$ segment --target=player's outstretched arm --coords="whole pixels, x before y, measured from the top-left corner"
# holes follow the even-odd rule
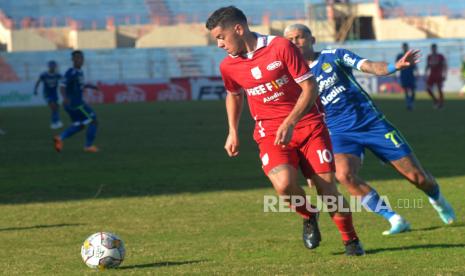
[[[33,94],[36,95],[38,94],[38,88],[40,84],[41,80],[41,78],[39,78],[36,82],[34,87],[34,91]]]
[[[66,95],[66,92],[65,85],[60,85],[59,90],[60,88],[60,93],[62,97],[63,101],[63,105],[65,105],[65,106],[69,104],[69,101]]]
[[[242,112],[243,106],[243,93],[234,93],[227,91],[226,100],[226,107],[228,122],[229,129],[229,133],[224,147],[227,153],[231,157],[236,157],[239,153],[239,146],[240,146],[238,134],[238,130],[240,118]]]
[[[283,122],[278,129],[276,133],[275,145],[287,145],[290,141],[292,137],[293,130],[295,126],[298,122],[311,108],[315,102],[318,96],[317,83],[316,85],[315,79],[312,77],[299,83],[302,89],[302,91],[293,109]]]
[[[84,87],[85,88],[96,90],[100,90],[99,89],[96,85],[90,84],[85,84]]]
[[[420,50],[409,50],[394,64],[389,64],[385,62],[376,62],[368,60],[363,62],[360,68],[362,72],[368,73],[380,76],[383,75],[388,75],[393,73],[398,70],[402,70],[407,68],[412,65],[417,64],[420,60]]]

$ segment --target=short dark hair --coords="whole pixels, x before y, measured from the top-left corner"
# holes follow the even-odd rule
[[[79,55],[83,56],[83,52],[80,50],[74,50],[71,54],[72,57],[76,56],[74,55]]]
[[[213,12],[213,13],[208,19],[206,23],[206,29],[211,30],[218,26],[224,28],[224,27],[239,23],[247,23],[247,19],[243,12],[239,9],[234,6],[229,6],[220,8]]]

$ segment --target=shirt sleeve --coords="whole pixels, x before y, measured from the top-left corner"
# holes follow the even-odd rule
[[[223,62],[220,66],[220,70],[224,85],[227,91],[233,93],[240,93],[242,88],[236,81],[234,81],[232,77],[230,72],[228,72],[227,67],[226,69],[224,64]]]
[[[359,71],[361,71],[361,66],[367,59],[363,58],[352,52],[348,50],[339,48],[338,50],[337,48],[335,53],[339,61],[340,60],[344,66],[355,69]]]
[[[290,74],[297,84],[313,76],[311,72],[308,64],[296,46],[286,39],[283,39],[279,46],[278,50],[278,54],[281,59],[284,63],[284,65],[288,70]]]

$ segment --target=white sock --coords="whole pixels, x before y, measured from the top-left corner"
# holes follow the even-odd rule
[[[393,226],[399,222],[404,220],[403,219],[400,215],[396,214],[394,215],[390,218],[389,217],[389,221],[391,225],[392,226]]]

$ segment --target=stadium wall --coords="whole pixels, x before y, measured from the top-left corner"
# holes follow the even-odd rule
[[[161,26],[154,28],[148,33],[137,40],[135,44],[137,48],[162,47],[169,47],[192,46],[204,46],[208,45],[209,37],[208,39],[208,34],[203,24],[181,24],[183,25],[169,26]]]
[[[461,38],[465,37],[465,19],[447,19],[446,23],[440,25],[439,37],[450,38]]]
[[[71,48],[78,49],[109,49],[116,48],[117,45],[116,40],[116,30],[100,30],[82,31],[72,30],[69,34],[69,44]]]
[[[58,49],[66,49],[71,48],[70,44],[69,37],[71,30],[71,28],[67,27],[55,27],[53,28],[40,28],[34,29],[39,35],[47,39],[53,43],[55,44]]]
[[[428,38],[427,34],[423,31],[407,23],[401,18],[397,18],[393,19],[378,19],[373,22],[375,30],[376,38],[378,40],[399,40],[403,39],[410,40],[417,40],[424,39]]]
[[[304,20],[277,20],[271,22],[271,35],[277,35],[282,36],[284,29],[288,26],[296,23],[303,24],[309,26],[312,31],[313,35],[318,38],[318,42],[335,42],[335,21],[320,21],[312,20],[314,21]]]
[[[0,22],[0,43],[4,45],[6,45],[6,47],[5,47],[7,51],[11,52],[11,30],[7,28]]]
[[[57,46],[51,41],[39,35],[35,30],[31,29],[23,29],[21,30],[13,30],[11,33],[11,51],[19,52],[20,51],[45,51],[56,50]]]

